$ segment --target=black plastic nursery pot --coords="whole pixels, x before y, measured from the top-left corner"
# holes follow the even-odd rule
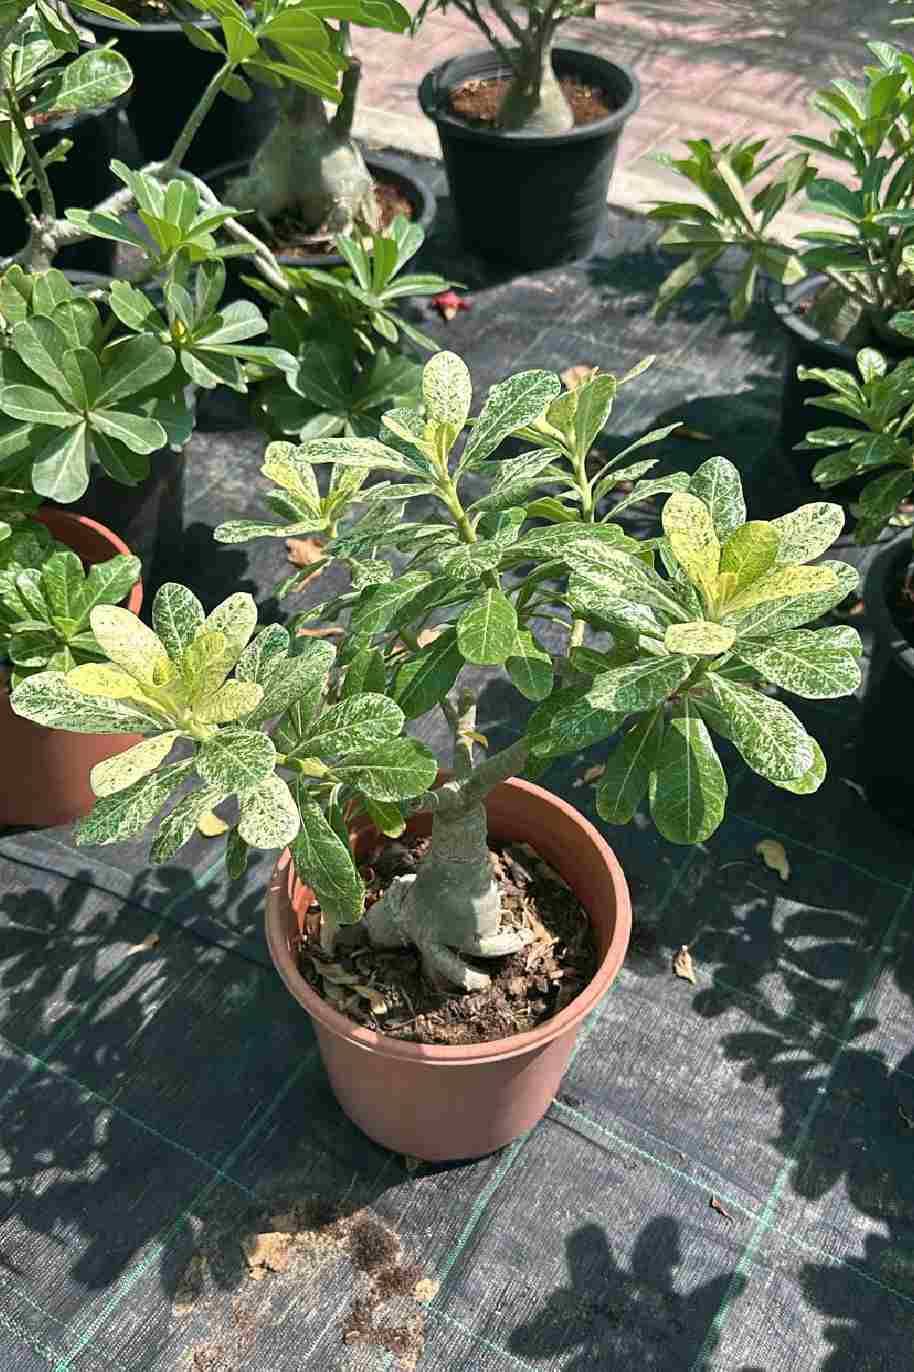
[[[59,215],[67,208],[91,208],[110,193],[118,184],[110,169],[110,162],[117,152],[117,123],[119,102],[112,102],[98,109],[57,116],[35,128],[35,139],[39,152],[44,155],[63,138],[71,140],[72,146],[64,161],[53,164],[48,168],[48,176]],[[100,239],[92,239],[63,248],[56,256],[55,267],[110,274],[114,271],[116,244]],[[28,236],[27,226],[18,206],[11,196],[4,195],[0,217],[0,256],[11,255],[24,246]]]
[[[556,76],[573,76],[603,90],[615,108],[608,116],[560,135],[526,134],[473,126],[450,112],[449,94],[466,81],[506,77],[509,73],[500,58],[490,50],[447,61],[425,75],[417,93],[423,112],[436,124],[459,230],[466,245],[487,259],[525,268],[542,268],[585,257],[592,252],[606,224],[606,201],[621,132],[640,102],[640,87],[633,70],[584,50],[561,47],[552,52]]]
[[[415,167],[405,159],[392,154],[363,150],[367,166],[372,175],[395,184],[413,207],[413,220],[428,236],[436,214],[436,197],[429,184]],[[227,279],[225,301],[242,298],[257,301],[261,298],[246,286],[242,280],[243,276],[256,277],[257,273],[250,258],[226,258]],[[344,259],[337,253],[314,254],[277,252],[276,257],[282,268],[334,268],[344,265]],[[204,174],[204,179],[217,196],[222,197],[228,184],[235,178],[246,173],[249,165],[249,159],[241,159],[218,167]]]
[[[826,449],[796,451],[796,445],[804,441],[808,432],[834,424],[862,429],[855,420],[806,404],[809,398],[826,394],[828,389],[820,383],[798,380],[796,368],[840,368],[856,375],[856,348],[827,338],[810,322],[806,311],[814,296],[827,283],[825,276],[815,275],[781,291],[771,302],[785,338],[785,365],[781,407],[780,432],[781,444],[799,478],[810,486],[815,486],[811,471]],[[911,354],[914,348],[906,349],[874,334],[871,343],[894,364]],[[848,504],[854,502],[869,478],[858,478],[841,484],[828,498],[837,498]]]
[[[145,162],[163,160],[169,152],[209,81],[223,63],[218,53],[202,51],[188,40],[177,21],[141,23],[138,27],[87,14],[83,21],[104,43],[116,38],[117,47],[130,63],[134,78],[128,98],[128,116]],[[246,104],[221,93],[197,132],[183,164],[191,172],[199,173],[232,157],[251,157],[263,141],[276,118],[275,92],[254,80],[250,82],[252,98]],[[218,21],[188,8],[187,19],[203,29],[219,30]]]
[[[892,605],[901,578],[912,555],[912,533],[909,529],[876,550],[863,575],[863,595],[867,616],[874,638],[858,742],[857,775],[873,808],[907,831],[914,832],[914,781],[905,744],[907,725],[914,712],[914,648],[895,620]]]

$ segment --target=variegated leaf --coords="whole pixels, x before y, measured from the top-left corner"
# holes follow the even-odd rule
[[[665,657],[649,657],[601,674],[595,678],[585,698],[601,709],[628,714],[649,709],[667,699],[689,675],[694,665],[687,658],[678,655]]]
[[[778,566],[729,600],[726,606],[726,617],[732,622],[734,616],[738,616],[737,622],[743,623],[743,616],[746,611],[769,602],[787,600],[831,591],[835,586],[835,574],[828,565],[820,564],[815,566],[791,565]]]
[[[393,700],[381,695],[366,694],[343,701],[326,709],[297,745],[295,751],[298,756],[325,759],[371,749],[398,736],[404,723],[404,713]]]
[[[253,681],[264,687],[284,662],[289,652],[291,641],[288,630],[281,626],[273,624],[262,629],[247,646],[236,664],[235,675],[238,680]],[[332,648],[330,654],[332,660]]]
[[[299,701],[305,706],[305,717],[310,718],[311,711],[316,708],[335,654],[333,647],[325,642],[313,639],[302,654],[286,659],[280,659],[280,668],[268,675],[262,699],[246,722],[253,727],[282,714]]]
[[[650,777],[649,792],[651,814],[658,831],[671,842],[684,844],[701,843],[712,835],[723,819],[727,794],[726,777],[706,726],[687,697],[667,725],[655,768]]]
[[[300,829],[300,819],[297,807],[286,782],[274,773],[266,778],[256,787],[241,798],[241,812],[237,827],[238,834],[251,847],[262,849],[286,848],[295,838]]]
[[[728,718],[731,739],[749,766],[760,775],[776,783],[799,780],[812,766],[814,759],[812,740],[800,722],[786,705],[749,687],[732,682],[714,673],[709,673],[706,680],[713,694],[714,701]]]
[[[466,443],[460,462],[460,469],[472,468],[489,456],[511,434],[538,419],[561,390],[561,383],[556,375],[543,371],[529,371],[521,373],[493,386]]]
[[[198,774],[209,785],[220,788],[224,795],[246,791],[256,786],[275,770],[276,751],[271,739],[262,733],[237,727],[222,729],[217,735],[202,744],[197,753],[195,763]]]
[[[827,588],[798,595],[786,600],[771,601],[733,615],[731,620],[741,636],[768,637],[784,630],[801,626],[827,612],[858,589],[859,575],[856,569],[844,562],[832,561],[805,570],[817,571],[825,569],[831,572],[834,582]]]
[[[159,864],[169,860],[194,834],[199,820],[224,798],[224,793],[220,788],[203,786],[192,790],[179,801],[161,822],[150,852],[151,862]]]
[[[792,793],[801,795],[814,794],[819,788],[827,775],[827,765],[825,757],[819,744],[815,739],[811,739],[814,757],[811,768],[799,778],[791,781],[776,782],[780,789],[786,790]]]
[[[136,702],[84,694],[69,684],[63,673],[53,671],[35,674],[16,686],[11,697],[12,710],[20,716],[47,727],[82,733],[136,733],[146,735],[157,734],[168,727],[169,721]]]
[[[746,509],[739,471],[732,462],[722,456],[715,456],[702,463],[693,474],[689,486],[689,492],[700,499],[710,510],[716,535],[723,542],[746,521]]]
[[[780,536],[780,544],[777,560],[783,564],[801,564],[809,562],[820,556],[830,548],[843,530],[845,517],[843,508],[839,505],[827,502],[817,502],[805,505],[772,521]]]
[[[231,595],[214,609],[206,618],[198,631],[198,637],[208,633],[221,633],[225,640],[224,661],[226,674],[235,665],[254,632],[257,622],[257,609],[251,594],[238,592]]]
[[[97,763],[91,770],[90,783],[93,793],[98,797],[113,795],[125,789],[136,781],[152,772],[169,754],[178,735],[177,731],[172,731],[146,739],[123,752]]]
[[[861,683],[860,667],[853,653],[842,647],[832,647],[828,639],[822,640],[821,633],[827,634],[828,630],[818,632],[799,629],[785,631],[769,642],[757,643],[741,639],[737,652],[738,659],[750,666],[766,680],[800,696],[811,699],[839,698],[855,691]]]
[[[103,605],[94,607],[90,616],[90,624],[100,647],[114,663],[123,668],[145,686],[161,686],[167,684],[174,672],[162,642],[156,633],[141,622],[136,615],[120,607]]]
[[[86,695],[98,696],[110,699],[128,699],[147,700],[143,687],[136,679],[123,669],[107,663],[85,663],[77,666],[68,672],[66,678],[68,685]]]
[[[550,757],[580,750],[615,733],[625,719],[625,712],[609,710],[595,703],[577,688],[571,687],[553,693],[534,713],[529,723],[527,735],[531,752],[537,756]]]
[[[627,553],[597,541],[584,539],[571,542],[564,554],[565,560],[571,568],[610,595],[658,610],[669,619],[685,622],[692,617],[677,600],[675,586],[664,580],[643,562]]]
[[[631,820],[648,790],[650,775],[656,766],[664,734],[664,713],[661,707],[637,721],[625,735],[621,743],[608,755],[596,793],[596,806],[598,814],[608,823],[625,824]]]
[[[684,492],[673,494],[662,508],[662,524],[677,562],[692,582],[702,590],[707,600],[712,602],[717,592],[721,548],[708,506],[696,496]]]
[[[198,723],[226,723],[238,720],[255,710],[263,699],[264,691],[258,683],[233,680],[228,680],[217,691],[203,701],[194,712]]]
[[[184,651],[193,640],[204,621],[204,610],[196,596],[186,586],[171,582],[162,585],[157,592],[153,602],[152,613],[153,626],[168,655],[175,664],[179,661]]]
[[[295,451],[300,461],[315,464],[331,462],[337,465],[369,469],[373,471],[390,470],[399,472],[414,473],[417,469],[417,461],[412,461],[374,438],[330,438],[309,440],[299,445]]]
[[[529,629],[518,630],[511,653],[506,661],[506,669],[512,682],[525,698],[534,701],[546,700],[553,688],[554,675],[551,655],[538,645]]]
[[[720,582],[721,598],[724,603],[745,590],[768,572],[778,560],[780,536],[773,524],[760,521],[751,521],[741,526],[732,533],[722,547],[720,562]]]
[[[320,809],[309,797],[305,788],[300,785],[296,787],[296,799],[302,825],[291,846],[295,869],[299,879],[313,890],[326,914],[336,923],[353,923],[359,920],[363,912],[364,886],[356,868],[350,851],[333,829]]]
[[[461,431],[468,417],[472,396],[472,385],[469,371],[463,360],[453,352],[443,351],[431,357],[424,367],[422,375],[422,392],[428,416],[434,422],[448,426],[455,434]]]
[[[496,588],[490,588],[464,610],[457,622],[457,638],[461,653],[467,661],[480,665],[502,665],[511,653],[516,639],[518,622],[515,607],[503,592]]]
[[[569,580],[568,599],[573,610],[577,613],[596,616],[610,626],[656,638],[662,637],[664,629],[654,610],[647,605],[623,597],[608,590],[587,576],[575,572]]]
[[[734,629],[709,621],[700,620],[668,627],[664,636],[664,644],[670,653],[703,656],[717,656],[728,651],[734,644],[736,636]]]
[[[455,630],[450,628],[400,667],[394,680],[394,695],[407,720],[416,719],[439,703],[453,687],[465,662],[457,642]]]
[[[98,800],[90,814],[80,821],[75,830],[76,843],[80,846],[94,844],[103,845],[127,839],[141,832],[175,790],[191,773],[193,764],[190,760],[165,767],[139,779],[122,791]]]
[[[318,484],[311,462],[303,458],[301,450],[288,442],[279,441],[268,444],[264,455],[265,459],[261,470],[263,474],[297,499],[306,511],[319,518],[321,510],[321,498]]]
[[[433,785],[438,769],[436,757],[425,745],[414,739],[400,737],[383,743],[361,758],[348,760],[334,769],[335,774],[360,793],[378,802],[393,802],[420,795]]]

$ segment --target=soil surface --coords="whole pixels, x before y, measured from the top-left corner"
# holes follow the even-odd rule
[[[491,127],[496,124],[499,109],[510,84],[509,78],[486,78],[466,81],[449,93],[448,101],[451,112],[470,124]],[[575,126],[584,125],[594,122],[613,112],[618,107],[603,90],[572,77],[561,77],[559,84],[572,110]]]
[[[330,255],[336,252],[333,236],[326,228],[308,228],[296,214],[287,214],[277,219],[273,225],[273,232],[268,241],[273,251],[289,257],[321,255]],[[374,193],[381,213],[381,227],[386,230],[398,214],[412,220],[415,214],[414,205],[404,192],[400,183],[375,176]]]
[[[491,1041],[533,1029],[557,1013],[579,994],[597,971],[597,951],[590,920],[568,885],[527,845],[513,844],[491,851],[490,858],[500,889],[504,924],[531,929],[535,940],[515,955],[474,962],[493,978],[490,988],[470,993],[442,990],[430,984],[423,975],[419,956],[414,949],[392,950],[372,949],[359,925],[348,931],[352,940],[338,951],[337,961],[328,964],[320,952],[318,906],[310,910],[298,958],[301,974],[322,997],[356,1022],[391,1037],[418,1043],[459,1045]],[[382,839],[360,868],[367,887],[367,905],[379,899],[394,877],[413,872],[428,848],[428,838],[412,838],[402,842]]]

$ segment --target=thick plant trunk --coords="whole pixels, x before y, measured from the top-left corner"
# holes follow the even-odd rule
[[[506,131],[523,131],[531,133],[558,134],[568,132],[574,125],[573,114],[553,70],[550,45],[542,48],[536,43],[518,53],[520,64],[513,77],[498,113],[498,127]]]
[[[328,235],[375,231],[379,226],[379,214],[371,176],[351,133],[360,68],[354,59],[342,79],[342,100],[335,115],[329,119],[321,96],[297,86],[290,86],[282,93],[279,120],[253,160],[249,172],[226,187],[226,200],[240,209],[254,210],[261,220],[272,221],[287,211],[297,213],[311,232],[325,231]]]

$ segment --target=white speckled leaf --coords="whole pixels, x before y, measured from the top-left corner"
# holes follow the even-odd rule
[[[570,543],[563,555],[569,566],[595,586],[601,588],[608,594],[638,605],[646,605],[660,611],[668,617],[683,622],[692,617],[676,599],[675,587],[634,556],[595,540],[581,539]]]
[[[275,770],[276,751],[271,739],[262,733],[237,727],[232,727],[223,730],[199,748],[195,761],[197,773],[208,784],[221,789],[223,794],[246,791],[257,785]]]
[[[457,637],[461,653],[466,660],[477,665],[499,665],[504,663],[512,651],[517,636],[517,615],[513,603],[498,588],[490,588],[464,610],[457,622]]]
[[[241,799],[241,811],[237,829],[240,836],[249,846],[260,849],[286,848],[299,833],[300,819],[297,807],[286,782],[279,776],[272,774]]]
[[[161,763],[171,750],[178,735],[177,731],[172,731],[146,739],[123,752],[100,762],[93,767],[90,774],[90,783],[93,793],[98,797],[116,794],[151,772]]]
[[[193,765],[191,760],[165,767],[139,779],[124,790],[98,800],[89,815],[80,821],[75,830],[76,843],[80,846],[94,844],[103,845],[132,837],[141,832],[173,792],[189,775]]]
[[[238,680],[253,681],[264,687],[283,663],[289,652],[291,641],[288,630],[279,625],[273,624],[262,629],[247,646],[236,664],[235,675]]]
[[[610,625],[659,639],[663,633],[663,627],[656,614],[649,606],[614,593],[590,577],[573,572],[568,584],[568,600],[572,608],[577,612],[596,615]]]
[[[732,646],[736,637],[734,629],[709,621],[699,620],[684,624],[671,625],[665,632],[664,644],[671,653],[698,656],[716,656],[728,651]]]
[[[556,756],[584,748],[613,734],[624,721],[624,713],[597,706],[577,688],[567,688],[553,693],[534,713],[529,723],[527,736],[532,752],[539,756]]]
[[[116,664],[122,667],[144,685],[164,685],[169,680],[173,670],[162,642],[156,633],[141,622],[136,615],[121,607],[104,605],[93,608],[90,617],[90,624],[101,649]]]
[[[662,524],[674,555],[679,565],[693,583],[702,589],[708,598],[713,598],[717,588],[721,549],[708,506],[696,496],[683,492],[673,494],[664,505],[662,513]]]
[[[687,698],[668,722],[655,768],[650,777],[649,796],[651,814],[658,831],[671,842],[685,844],[703,842],[712,835],[723,819],[727,794],[726,778],[707,727]]]
[[[438,769],[437,758],[425,745],[414,739],[401,737],[384,742],[363,758],[348,761],[334,768],[334,773],[358,791],[377,801],[391,802],[419,795],[433,785]]]
[[[835,574],[829,567],[821,564],[816,566],[790,565],[778,566],[728,601],[725,612],[728,617],[768,602],[792,599],[801,596],[830,591],[835,585]]]
[[[355,923],[362,916],[364,896],[364,886],[355,866],[348,846],[344,845],[318,806],[309,798],[304,786],[297,788],[296,798],[301,820],[301,827],[291,846],[296,873],[301,881],[313,889],[325,913],[338,923]]]
[[[312,464],[301,456],[301,450],[289,443],[280,441],[269,444],[264,455],[264,462],[261,468],[263,474],[297,499],[307,512],[319,518],[321,506],[320,492]]]
[[[843,508],[835,503],[815,502],[800,507],[796,510],[772,521],[780,536],[781,541],[777,560],[783,564],[802,564],[813,560],[828,550],[843,530],[845,517]]]
[[[650,774],[655,768],[663,739],[665,722],[662,707],[638,720],[625,735],[620,745],[607,757],[604,770],[596,792],[596,806],[598,814],[608,823],[625,824],[631,820],[648,790]]]
[[[561,383],[556,375],[543,371],[527,371],[516,375],[491,387],[487,399],[466,443],[460,462],[460,469],[471,468],[489,456],[508,435],[538,419],[561,390]]]
[[[170,722],[136,702],[85,694],[68,683],[63,673],[50,671],[33,675],[19,684],[11,695],[11,707],[17,715],[48,727],[83,733],[135,733],[147,735],[159,734]]]
[[[431,420],[448,426],[458,433],[463,427],[469,413],[472,396],[472,385],[469,371],[463,360],[453,352],[443,351],[431,357],[424,367],[422,377],[422,393],[428,415]]]
[[[814,794],[819,788],[827,775],[827,763],[821,748],[816,740],[811,739],[814,757],[812,767],[798,779],[791,781],[773,783],[781,789],[800,795]]]
[[[196,831],[198,821],[224,798],[224,794],[219,787],[204,787],[193,789],[173,807],[161,822],[150,852],[151,863],[159,864],[169,860],[190,838]]]
[[[813,741],[800,722],[786,705],[749,687],[732,682],[714,673],[709,673],[706,680],[715,702],[728,718],[731,739],[749,766],[760,775],[773,782],[796,781],[809,771],[814,762]]]
[[[817,566],[832,571],[834,581],[830,588],[792,597],[787,600],[769,602],[733,615],[731,620],[741,636],[766,637],[784,630],[801,626],[817,618],[840,603],[846,596],[858,591],[859,575],[856,569],[844,562],[830,561]]]
[[[861,680],[860,668],[855,656],[844,648],[829,646],[827,639],[824,643],[815,631],[792,630],[784,632],[769,642],[758,644],[741,640],[738,650],[738,659],[752,667],[766,680],[800,696],[811,699],[837,698],[850,694],[859,687]]]
[[[198,599],[189,589],[177,583],[164,583],[154,597],[152,612],[153,626],[169,656],[176,664],[201,627],[205,617],[203,608]]]
[[[325,759],[373,748],[399,735],[404,722],[404,714],[396,702],[378,694],[367,693],[343,701],[326,709],[297,745],[295,751],[298,756]]]
[[[287,659],[281,659],[281,669],[275,671],[268,677],[262,699],[246,722],[252,727],[283,713],[298,701],[307,701],[309,711],[319,694],[335,656],[334,648],[326,642],[313,640],[303,654]]]
[[[251,594],[238,592],[230,596],[215,608],[206,618],[197,633],[197,638],[210,633],[221,633],[225,640],[224,661],[226,674],[235,664],[254,633],[257,622],[257,609]]]
[[[129,673],[120,668],[108,663],[84,663],[70,670],[66,675],[67,685],[84,694],[114,699],[145,699],[143,688]]]
[[[415,473],[416,464],[379,441],[371,438],[331,438],[310,440],[299,445],[296,450],[297,460],[306,463],[316,463],[331,462],[339,466],[366,468],[376,471],[387,470],[409,473]]]
[[[694,665],[686,657],[678,656],[652,657],[597,675],[585,697],[595,706],[605,710],[619,711],[626,714],[649,709],[665,700],[689,675]]]
[[[693,474],[689,486],[690,493],[703,501],[710,511],[718,538],[724,540],[746,521],[746,509],[739,471],[732,462],[722,456],[715,456],[702,463]]]
[[[203,702],[195,711],[196,719],[202,723],[227,723],[239,719],[255,710],[262,700],[264,692],[261,686],[253,682],[229,680]]]

